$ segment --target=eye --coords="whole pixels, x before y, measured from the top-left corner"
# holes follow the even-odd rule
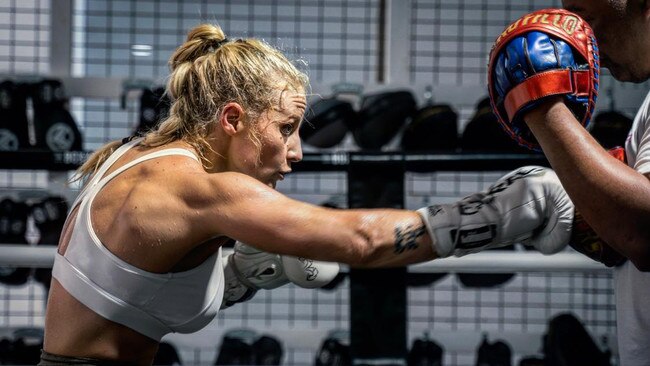
[[[294,124],[288,123],[281,125],[280,130],[282,134],[286,136],[290,136],[294,131],[295,129]]]

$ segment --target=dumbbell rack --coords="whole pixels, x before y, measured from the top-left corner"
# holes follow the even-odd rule
[[[65,198],[71,203],[77,195],[77,190],[71,189],[69,182],[69,173],[75,170],[90,156],[90,152],[78,151],[57,152],[43,151],[2,151],[0,154],[0,170],[42,171],[47,172],[47,193],[59,195]],[[33,190],[27,190],[26,194],[29,195],[29,191],[38,196]],[[20,196],[22,190],[17,190]],[[10,191],[14,188],[8,188]]]

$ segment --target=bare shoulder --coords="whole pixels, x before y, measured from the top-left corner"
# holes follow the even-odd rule
[[[203,182],[207,180],[209,174],[206,173],[199,162],[185,156],[174,155],[167,156],[163,159],[154,159],[149,164],[143,165],[143,170],[141,173],[141,178],[150,179],[149,183],[153,184],[155,188],[161,191],[167,191],[179,197],[190,196],[199,192]]]
[[[281,229],[288,223],[295,224],[309,217],[313,218],[316,212],[324,209],[289,198],[276,190],[245,174],[233,172],[212,173],[200,180],[197,191],[192,195],[190,205],[197,209],[192,213],[196,215],[193,225],[201,226],[196,229],[203,230],[208,227],[216,233],[247,242],[255,243],[255,238],[270,236],[280,236],[276,231]]]
[[[215,207],[215,205],[227,205],[236,203],[243,199],[247,199],[254,200],[261,197],[268,198],[277,197],[275,198],[283,197],[283,195],[252,177],[241,173],[233,172],[210,173],[204,172],[196,172],[187,176],[191,183],[191,187],[186,190],[186,198],[191,201],[192,206],[198,207],[205,206]]]

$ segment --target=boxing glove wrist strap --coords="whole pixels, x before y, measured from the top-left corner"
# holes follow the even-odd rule
[[[507,94],[504,103],[505,108],[509,119],[513,120],[516,113],[525,105],[530,102],[552,95],[563,95],[588,96],[590,88],[590,75],[588,70],[577,70],[563,69],[543,72],[532,76],[516,86]]]

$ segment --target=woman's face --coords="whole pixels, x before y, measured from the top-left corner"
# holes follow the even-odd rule
[[[230,169],[249,175],[274,188],[279,180],[283,180],[285,175],[291,171],[291,164],[302,160],[302,152],[300,139],[298,131],[306,108],[306,100],[304,94],[286,90],[281,92],[278,105],[274,108],[262,113],[259,119],[246,127],[246,134],[241,138],[233,140],[232,153],[235,158]],[[259,145],[254,144],[255,132],[259,139]]]

